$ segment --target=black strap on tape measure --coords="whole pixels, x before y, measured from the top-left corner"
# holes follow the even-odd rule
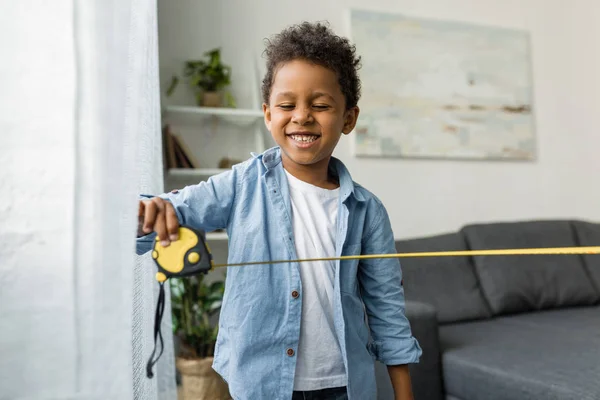
[[[164,282],[160,282],[159,285],[160,286],[158,299],[155,313],[154,332],[154,347],[151,355],[148,361],[146,369],[148,379],[149,378],[153,378],[153,374],[152,370],[154,365],[156,364],[163,353],[164,349],[164,342],[160,327],[161,327],[162,319],[164,314],[165,304],[165,293]],[[157,349],[157,338],[160,342],[160,351],[158,355],[154,359]]]

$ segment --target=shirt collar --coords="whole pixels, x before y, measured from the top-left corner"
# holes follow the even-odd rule
[[[356,187],[349,172],[341,160],[331,156],[329,167],[331,173],[338,178],[340,185],[340,195],[342,198],[342,202],[346,200],[352,194],[356,200],[361,202],[366,200],[360,191],[356,190]],[[274,147],[265,151],[262,155],[262,160],[263,164],[267,170],[273,169],[281,163],[281,149],[278,147]]]

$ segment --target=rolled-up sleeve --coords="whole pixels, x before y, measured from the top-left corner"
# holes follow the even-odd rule
[[[167,193],[156,195],[168,201],[174,206],[180,224],[208,232],[227,227],[232,208],[235,200],[236,188],[240,181],[240,172],[237,165],[231,170],[211,177],[206,181]],[[151,233],[137,239],[136,248],[136,254],[143,254],[151,249],[156,233]],[[141,195],[140,199],[156,197],[152,195]]]
[[[410,324],[405,314],[405,304],[404,291],[402,285],[402,272],[398,258],[377,258],[375,259],[361,260],[359,267],[359,279],[363,301],[366,309],[376,358],[386,365],[398,365],[418,362],[422,352],[418,342],[412,335]],[[377,203],[369,230],[362,243],[362,254],[391,254],[396,253],[393,233],[387,212],[381,203]]]

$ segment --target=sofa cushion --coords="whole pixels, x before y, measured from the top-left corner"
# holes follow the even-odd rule
[[[573,221],[573,227],[574,225],[578,245],[583,246],[600,246],[600,224],[581,221]],[[591,277],[597,291],[600,292],[600,255],[584,255],[582,256],[585,267]]]
[[[466,257],[449,258],[411,258],[401,259],[406,300],[431,304],[436,309],[438,321],[444,323],[474,319],[486,318],[491,315],[483,297],[470,259]],[[425,238],[396,241],[397,252],[449,251],[454,250],[466,250],[466,244],[461,234],[457,233],[452,233]]]
[[[527,313],[482,321],[447,325],[440,328],[440,339],[443,353],[442,360],[445,386],[447,394],[463,399],[484,399],[488,400],[525,399],[596,400],[600,398],[600,334],[600,307],[594,306]]]
[[[495,315],[578,305],[588,305],[596,303],[600,298],[584,268],[581,257],[577,255],[524,255],[520,256],[474,256],[475,267],[484,295]],[[470,225],[463,228],[468,245],[472,249],[499,249],[576,246],[574,233],[570,221],[528,221]]]

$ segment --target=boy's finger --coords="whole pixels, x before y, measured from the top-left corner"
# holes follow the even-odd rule
[[[143,230],[145,233],[149,233],[153,231],[155,223],[158,210],[155,203],[151,201],[143,201],[144,205],[144,215]]]
[[[153,201],[157,209],[156,220],[154,224],[154,230],[157,234],[161,242],[161,245],[165,247],[169,245],[170,243],[168,236],[166,221],[166,208],[165,206],[166,202],[162,199],[158,198],[154,198]]]
[[[138,236],[142,236],[151,232],[151,230],[150,229],[146,230],[144,225],[145,211],[145,205],[144,201],[140,200],[139,202],[138,213]]]
[[[169,234],[169,238],[172,242],[178,239],[179,223],[176,212],[173,206],[170,202],[166,202],[165,205],[166,222],[167,226],[167,230]]]
[[[154,231],[156,232],[162,246],[165,247],[169,246],[170,242],[168,239],[168,236],[166,226],[166,222],[164,216],[164,212],[160,212],[157,219],[154,227]]]

